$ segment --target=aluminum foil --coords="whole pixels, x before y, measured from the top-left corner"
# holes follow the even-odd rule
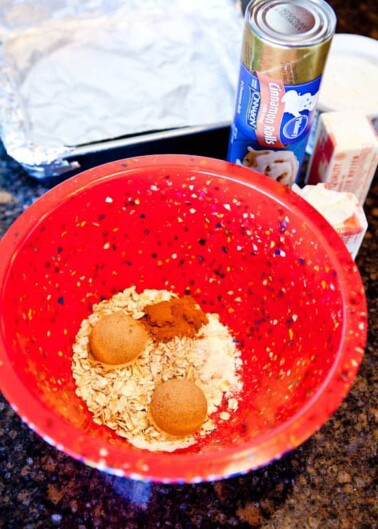
[[[243,19],[239,3],[230,0],[135,0],[2,0],[0,16],[0,122],[1,138],[9,155],[23,165],[28,172],[39,178],[61,174],[78,166],[74,159],[76,153],[84,154],[133,141],[134,136],[157,131],[181,131],[193,127],[199,129],[232,122],[243,26]]]

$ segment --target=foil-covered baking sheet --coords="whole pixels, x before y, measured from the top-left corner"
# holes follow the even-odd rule
[[[1,138],[8,154],[20,163],[31,175],[41,178],[60,175],[79,167],[74,155],[97,152],[134,141],[143,141],[143,135],[148,135],[201,130],[231,122],[232,118],[243,28],[243,19],[240,5],[233,0],[39,0],[2,0],[0,7],[0,124]]]

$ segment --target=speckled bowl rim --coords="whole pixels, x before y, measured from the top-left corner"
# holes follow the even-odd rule
[[[0,241],[0,285],[5,286],[14,252],[27,237],[30,231],[73,194],[79,193],[88,187],[124,174],[129,178],[131,174],[160,166],[171,170],[180,169],[235,181],[273,199],[293,214],[303,217],[317,239],[326,249],[337,272],[342,294],[344,316],[343,325],[344,347],[340,347],[336,360],[323,384],[307,403],[285,423],[252,441],[237,446],[200,454],[170,454],[166,458],[159,454],[143,451],[123,451],[118,447],[107,446],[105,451],[102,441],[87,436],[54,414],[23,385],[17,374],[17,370],[4,347],[5,331],[2,318],[0,321],[0,388],[5,397],[24,422],[53,446],[88,465],[115,475],[164,483],[193,483],[221,479],[247,472],[267,464],[300,445],[318,430],[331,416],[346,396],[357,374],[363,355],[367,332],[367,314],[365,293],[358,269],[340,237],[316,210],[290,189],[254,171],[222,160],[196,156],[195,155],[149,155],[115,161],[85,171],[63,182],[47,192],[21,214]],[[98,457],[88,457],[73,450],[72,438],[84,436],[88,452],[95,453]],[[60,425],[53,440],[44,426],[49,419]],[[0,290],[0,318],[4,307],[3,290]],[[352,305],[349,301],[352,291],[358,300]],[[357,326],[356,313],[360,318]]]

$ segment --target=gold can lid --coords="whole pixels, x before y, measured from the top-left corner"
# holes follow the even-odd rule
[[[331,38],[334,33],[336,25],[336,16],[330,5],[323,0],[253,0],[247,5],[246,20],[253,32],[260,38],[273,44],[288,47],[304,47],[319,44]]]

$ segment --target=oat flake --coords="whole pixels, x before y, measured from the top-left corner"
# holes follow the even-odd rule
[[[220,414],[220,418],[227,421],[238,406],[238,395],[242,387],[241,376],[242,361],[234,341],[227,328],[220,322],[217,314],[207,314],[209,322],[200,329],[196,338],[176,338],[168,342],[155,343],[152,338],[148,342],[144,351],[137,360],[127,367],[111,369],[94,360],[89,351],[89,335],[93,326],[99,318],[116,310],[121,310],[137,319],[143,317],[144,306],[173,298],[175,294],[165,290],[145,290],[139,294],[133,286],[93,306],[93,313],[82,322],[73,347],[72,372],[77,386],[76,394],[84,400],[88,408],[92,412],[94,422],[108,427],[137,447],[154,451],[171,451],[189,446],[195,443],[198,437],[204,437],[216,428],[217,410],[221,404],[225,404],[229,411]],[[149,407],[153,391],[156,385],[173,377],[189,379],[194,382],[203,390],[208,402],[208,418],[196,435],[177,438],[158,431],[152,424],[149,413]]]

